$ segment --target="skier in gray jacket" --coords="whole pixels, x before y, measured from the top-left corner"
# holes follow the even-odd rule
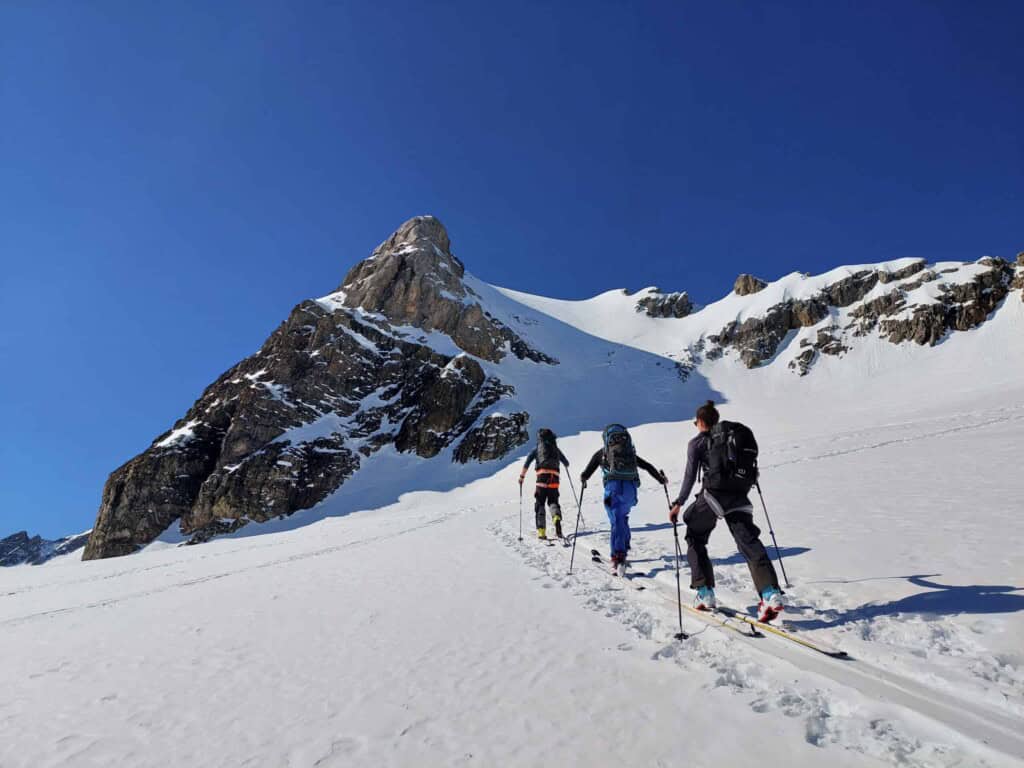
[[[783,610],[782,595],[775,570],[767,552],[759,537],[760,529],[753,523],[753,507],[747,495],[717,491],[713,493],[703,486],[695,499],[683,512],[683,520],[686,525],[687,557],[691,575],[691,588],[697,590],[694,606],[700,610],[713,610],[717,604],[714,589],[715,582],[713,568],[707,549],[708,540],[719,519],[724,519],[741,553],[746,560],[759,597],[758,618],[762,621],[770,621]],[[674,525],[697,480],[698,472],[708,467],[708,432],[721,420],[712,400],[697,409],[694,423],[699,432],[688,444],[686,468],[682,488],[670,510],[670,519]]]

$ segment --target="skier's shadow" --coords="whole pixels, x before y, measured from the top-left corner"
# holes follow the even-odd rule
[[[714,566],[719,566],[745,564],[746,560],[740,552],[737,552],[725,558],[713,558],[712,562]],[[783,559],[793,557],[804,554],[812,550],[807,547],[780,547],[779,550]],[[770,556],[773,564],[777,564],[778,560],[773,547]]]
[[[658,558],[641,559],[629,561],[635,565],[651,562],[662,563],[659,567],[653,568],[643,573],[635,573],[633,578],[655,578],[660,572],[675,571],[675,555],[664,555]],[[722,558],[713,558],[712,562],[714,566],[745,564],[746,560],[741,553],[737,552],[728,557]],[[812,551],[807,547],[783,547],[779,549],[784,558],[794,557]],[[684,552],[680,564],[681,569],[688,571],[688,564]],[[778,561],[773,557],[773,563]]]
[[[885,603],[868,603],[848,611],[825,610],[818,613],[823,617],[809,620],[793,619],[790,623],[802,629],[830,628],[878,617],[905,614],[917,615],[927,620],[951,615],[964,614],[978,615],[1024,611],[1024,593],[1024,588],[1006,585],[979,585],[957,586],[943,584],[929,580],[934,574],[901,576],[914,586],[923,587],[926,591]]]

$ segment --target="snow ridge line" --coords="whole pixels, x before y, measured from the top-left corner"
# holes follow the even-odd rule
[[[1024,736],[1020,735],[1020,721],[967,700],[961,700],[900,675],[880,669],[864,661],[852,658],[834,659],[818,655],[778,638],[739,638],[730,633],[718,632],[723,642],[748,643],[754,650],[783,662],[800,671],[855,691],[870,700],[886,705],[894,705],[933,721],[955,732],[966,740],[978,743],[1018,759],[1024,759]],[[615,605],[603,605],[607,616],[618,616],[643,638],[657,642],[653,625],[675,625],[676,594],[666,595],[666,586],[653,578],[648,580],[643,591],[606,588],[614,593]],[[502,526],[513,517],[509,516],[490,526],[493,533],[512,551],[522,550],[529,555],[525,563],[544,571],[550,578],[559,578],[551,570],[552,559],[547,549],[530,552],[509,537]],[[643,611],[639,623],[631,611],[622,609],[622,604],[649,602],[652,597],[672,607],[672,623],[657,612]],[[689,631],[694,622],[703,628],[715,627],[688,616],[683,624],[692,637],[685,645],[704,632]],[[655,658],[667,654],[672,655],[677,642],[666,639]],[[586,606],[601,609],[592,595]],[[570,578],[563,571],[560,578]]]

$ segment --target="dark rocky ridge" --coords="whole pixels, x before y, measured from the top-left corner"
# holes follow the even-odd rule
[[[480,418],[490,408],[513,392],[512,387],[485,373],[477,359],[499,361],[507,352],[543,365],[557,364],[486,313],[463,279],[463,265],[451,254],[447,233],[434,217],[417,217],[404,225],[348,274],[339,292],[324,301],[302,301],[256,353],[232,368],[214,382],[170,432],[160,436],[148,449],[112,473],[105,487],[96,523],[83,558],[90,559],[128,554],[152,541],[176,521],[191,541],[202,541],[254,521],[261,522],[316,505],[345,482],[367,458],[385,446],[430,459],[451,446],[454,461],[498,459],[525,441],[526,413]],[[444,332],[467,354],[448,355],[431,348],[419,328]]]
[[[1013,266],[1001,259],[985,258],[978,263],[989,268],[966,283],[940,286],[941,296],[939,302],[910,307],[912,313],[909,318],[893,318],[907,308],[907,295],[925,283],[938,280],[940,276],[933,271],[924,272],[920,279],[899,286],[891,292],[864,304],[850,313],[855,322],[853,326],[855,335],[864,336],[878,328],[883,336],[894,344],[910,340],[920,344],[936,345],[949,331],[965,331],[980,325],[1007,295],[1012,288]]]
[[[831,316],[838,316],[840,310],[846,310],[851,322],[842,329],[834,324],[819,330],[815,340],[804,339],[797,355],[788,366],[801,375],[806,375],[820,354],[840,356],[850,349],[844,335],[849,331],[854,336],[865,336],[875,331],[895,345],[906,341],[934,345],[950,332],[968,330],[982,324],[1022,278],[1016,277],[1013,265],[999,258],[984,258],[977,263],[987,269],[965,282],[945,281],[940,284],[941,297],[937,302],[915,305],[909,318],[894,317],[907,309],[908,295],[925,284],[959,272],[961,267],[947,269],[939,273],[927,269],[923,259],[893,271],[862,270],[825,287],[811,298],[785,301],[773,306],[762,316],[731,323],[707,340],[716,346],[707,352],[709,358],[719,357],[725,349],[734,349],[748,369],[759,366],[774,357],[783,341],[790,332],[818,325]],[[865,301],[878,284],[894,284],[892,291]]]
[[[694,305],[686,291],[665,294],[660,292],[644,297],[637,301],[636,312],[645,312],[648,316],[656,318],[679,318],[686,317],[694,311]]]
[[[30,537],[25,530],[0,539],[0,567],[6,567],[25,564],[40,565],[55,557],[70,554],[84,548],[91,532],[83,533],[54,540],[46,540],[39,536]]]

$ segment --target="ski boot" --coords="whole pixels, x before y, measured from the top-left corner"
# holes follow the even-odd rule
[[[564,538],[561,524],[561,516],[555,516],[554,519],[556,536],[559,540]]]
[[[717,603],[713,587],[702,586],[697,589],[697,594],[694,601],[694,608],[703,611],[712,611],[717,607]]]
[[[767,587],[762,593],[758,608],[758,620],[766,623],[771,621],[779,615],[784,609],[781,591],[775,587]]]
[[[617,553],[613,553],[611,557],[612,569],[612,574],[623,578],[626,574],[627,563],[625,554]]]
[[[538,539],[542,541],[547,541],[546,530],[545,528],[537,528]]]

